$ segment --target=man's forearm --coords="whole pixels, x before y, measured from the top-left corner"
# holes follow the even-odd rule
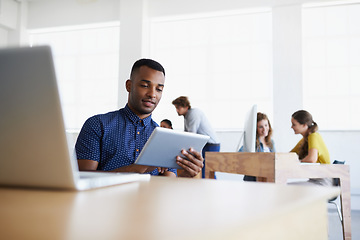
[[[117,168],[113,170],[110,171],[113,172],[138,172],[139,174],[139,170],[138,168],[137,170],[135,166],[134,168],[134,164],[130,164],[132,165],[129,165]],[[142,172],[140,172],[140,173],[144,173]]]

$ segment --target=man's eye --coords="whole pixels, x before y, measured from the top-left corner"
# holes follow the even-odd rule
[[[162,92],[164,90],[159,88],[158,87],[157,91]]]
[[[149,86],[148,85],[144,84],[143,84],[140,86],[145,88]]]

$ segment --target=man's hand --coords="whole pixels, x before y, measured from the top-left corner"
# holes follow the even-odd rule
[[[176,159],[177,164],[185,171],[181,171],[178,176],[181,177],[194,177],[201,172],[202,169],[204,165],[203,163],[204,161],[201,154],[193,149],[194,148],[191,148],[187,151],[183,149],[181,152],[184,156],[177,156]]]

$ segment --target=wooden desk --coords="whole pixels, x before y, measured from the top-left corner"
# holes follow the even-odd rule
[[[173,179],[161,177],[152,177],[150,181],[125,184],[117,186],[82,192],[6,188],[0,188],[0,239],[64,239],[68,240],[91,239],[137,239],[161,240],[176,239],[273,239],[280,240],[327,239],[327,199],[338,194],[339,190],[335,188],[324,188],[280,185],[265,183],[256,184],[252,183],[218,181],[206,179]]]
[[[282,184],[286,184],[288,179],[301,178],[340,178],[340,193],[341,209],[343,217],[343,221],[342,225],[344,236],[344,240],[351,240],[351,202],[349,165],[324,164],[318,165],[300,164],[297,155],[294,153],[247,153],[233,152],[229,153],[219,152],[206,152],[205,171],[205,178],[214,178],[214,171],[233,173],[256,176],[259,181],[268,182],[273,182]]]

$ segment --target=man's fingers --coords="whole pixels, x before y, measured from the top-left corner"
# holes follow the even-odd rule
[[[177,161],[177,164],[185,170],[188,176],[193,177],[197,175],[201,170],[201,168],[197,167],[197,166],[193,164],[192,163],[193,167],[189,167],[189,165],[187,164],[191,163],[187,160],[182,159]],[[183,163],[185,162],[186,164]],[[196,169],[198,170],[195,170]]]

